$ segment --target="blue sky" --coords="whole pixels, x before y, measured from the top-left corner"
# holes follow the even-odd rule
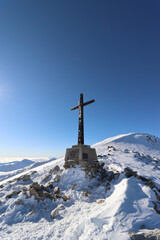
[[[116,135],[132,132],[146,132],[160,137],[160,52],[160,0],[149,1],[145,0],[115,0],[111,1],[107,0],[42,0],[0,0],[0,7],[0,140],[0,157],[21,157],[62,156],[66,148],[77,143],[78,121],[78,111],[70,111],[78,102],[80,93],[84,93],[84,102],[95,98],[95,103],[85,107],[85,143],[90,145]]]

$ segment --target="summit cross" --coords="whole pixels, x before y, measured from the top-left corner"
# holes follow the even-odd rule
[[[83,107],[94,102],[96,100],[91,100],[87,102],[83,103],[83,94],[80,94],[80,101],[79,101],[77,106],[70,109],[73,110],[80,108],[79,109],[79,121],[78,136],[78,145],[84,145],[84,125],[83,121],[84,123],[83,111]]]

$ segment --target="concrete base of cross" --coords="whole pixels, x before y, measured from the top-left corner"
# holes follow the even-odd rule
[[[96,150],[94,148],[90,148],[90,146],[88,145],[73,145],[72,148],[67,148],[66,151],[65,158],[65,162],[64,167],[71,167],[76,165],[77,164],[85,167],[86,165],[90,164],[94,164],[94,165],[98,164]]]

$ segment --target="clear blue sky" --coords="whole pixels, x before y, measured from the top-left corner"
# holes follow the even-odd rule
[[[78,102],[80,93],[84,93],[84,101],[95,99],[95,103],[85,107],[85,143],[90,145],[115,135],[133,132],[146,132],[160,137],[160,0],[153,0],[111,0],[23,0],[0,0],[0,156],[12,156],[17,157],[26,156],[30,157],[41,156],[60,156],[64,154],[65,148],[77,143],[78,121],[78,110],[70,111]]]

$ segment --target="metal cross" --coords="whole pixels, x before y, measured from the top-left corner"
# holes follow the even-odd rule
[[[78,145],[84,144],[84,131],[83,116],[83,107],[94,102],[96,100],[91,100],[87,102],[83,103],[83,94],[80,94],[80,101],[79,101],[77,106],[70,109],[73,110],[80,108],[79,109],[79,122],[78,137]]]

